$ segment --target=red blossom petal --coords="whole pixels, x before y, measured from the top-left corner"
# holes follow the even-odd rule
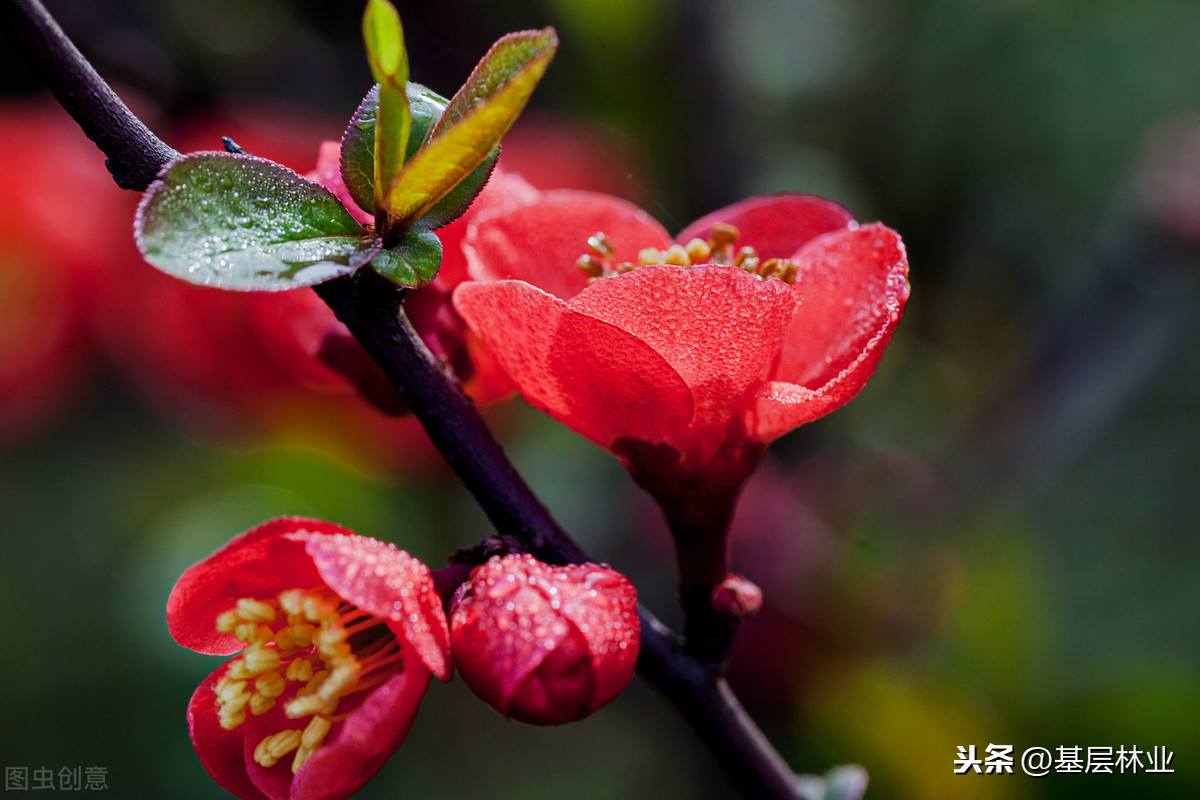
[[[634,205],[614,197],[590,192],[559,190],[542,193],[537,203],[498,212],[481,213],[469,230],[464,245],[470,276],[478,281],[522,280],[563,299],[572,297],[587,286],[587,276],[574,266],[579,257],[590,253],[586,239],[599,232],[606,234],[616,248],[614,262],[637,262],[639,250],[649,247],[664,249],[672,243],[670,237],[658,222]]]
[[[452,667],[449,657],[449,630],[443,607],[427,566],[392,544],[353,534],[327,535],[313,534],[305,537],[305,546],[323,581],[341,597],[356,606],[387,621],[396,634],[406,640],[428,669],[443,681],[450,680]]]
[[[469,279],[467,259],[463,250],[463,245],[471,222],[483,212],[507,209],[537,201],[542,194],[520,175],[506,170],[501,163],[494,169],[486,184],[463,215],[436,231],[443,247],[443,260],[434,284],[448,291],[458,284]],[[409,295],[419,294],[424,290],[417,290]]]
[[[807,242],[819,235],[847,227],[854,220],[849,212],[837,204],[816,196],[799,194],[775,194],[749,198],[704,216],[684,229],[675,239],[683,244],[693,238],[707,240],[714,225],[720,221],[738,227],[740,235],[738,246],[747,245],[755,248],[762,259],[789,257]]]
[[[339,800],[352,794],[376,773],[401,744],[415,721],[418,705],[430,681],[430,673],[422,667],[418,659],[406,657],[404,671],[372,690],[357,708],[331,732],[330,737],[307,761],[293,780],[289,800]]]
[[[334,336],[352,339],[350,332],[310,287],[295,290],[276,292],[259,292],[247,294],[247,309],[258,336],[270,354],[305,386],[318,391],[329,392],[337,390],[351,391],[344,374],[321,360],[322,349],[328,339]],[[367,358],[364,350],[362,358]]]
[[[874,224],[817,238],[792,258],[800,266],[795,287],[800,306],[790,326],[784,351],[770,381],[759,389],[755,404],[756,421],[750,424],[759,441],[766,441],[830,411],[853,398],[872,374],[899,320],[909,293],[907,258],[899,235],[882,225]]]
[[[618,437],[629,436],[656,441],[680,435],[694,415],[691,394],[680,375],[645,343],[615,326],[572,310],[558,298],[518,280],[490,283],[463,283],[454,294],[455,306],[531,404],[605,447]]]
[[[788,285],[778,280],[764,281],[738,268],[710,266],[694,268],[647,266],[618,277],[598,280],[569,302],[567,306],[617,326],[648,345],[668,362],[690,387],[695,409],[689,443],[628,435],[648,441],[667,441],[685,453],[703,445],[710,451],[721,443],[724,429],[739,407],[748,389],[755,384],[778,353],[797,303]]]
[[[215,626],[218,615],[235,607],[239,597],[273,598],[286,589],[315,587],[321,584],[321,579],[301,540],[286,536],[297,532],[346,533],[345,529],[331,523],[315,519],[291,517],[269,521],[236,537],[209,557],[187,569],[176,583],[167,601],[167,623],[172,636],[182,645],[202,653],[228,655],[245,646],[231,634],[218,633]]]
[[[187,719],[191,740],[202,763],[214,780],[222,787],[243,800],[270,800],[251,780],[247,773],[244,749],[245,730],[241,729],[227,730],[219,725],[214,687],[227,668],[224,664],[203,680],[193,694],[188,706]]]

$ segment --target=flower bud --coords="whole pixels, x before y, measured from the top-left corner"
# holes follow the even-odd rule
[[[476,694],[506,716],[534,724],[559,724],[582,719],[616,697],[631,680],[639,649],[640,627],[635,589],[628,579],[609,568],[593,564],[549,566],[528,555],[513,554],[494,558],[476,568],[455,596],[451,614],[451,646],[460,675]]]

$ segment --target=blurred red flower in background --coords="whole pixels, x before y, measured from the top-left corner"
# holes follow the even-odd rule
[[[0,161],[0,442],[27,435],[44,426],[76,395],[92,352],[87,323],[102,277],[129,252],[129,218],[137,198],[117,188],[104,168],[102,154],[80,134],[65,112],[54,103],[7,106],[0,108],[0,147],[5,155]]]

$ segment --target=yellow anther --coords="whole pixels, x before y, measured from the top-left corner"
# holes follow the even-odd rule
[[[296,589],[283,591],[279,596],[280,607],[289,615],[300,615],[303,610],[303,599],[305,594],[302,590]]]
[[[644,248],[637,253],[640,265],[662,264],[666,254],[654,248]]]
[[[758,256],[757,251],[752,247],[744,246],[739,248],[734,259],[734,265],[745,268],[745,262],[751,258],[755,259],[755,264],[757,265]]]
[[[239,657],[234,659],[229,662],[224,676],[232,680],[244,680],[255,677],[255,674],[250,672],[247,668],[244,659]]]
[[[270,698],[276,697],[283,693],[286,687],[286,681],[282,675],[276,670],[272,670],[261,675],[255,680],[255,690],[261,695]]]
[[[711,249],[708,243],[698,238],[692,238],[685,246],[691,264],[700,264],[706,262],[709,258],[711,254]]]
[[[313,674],[305,686],[296,695],[302,696],[314,693],[318,690],[324,681],[329,677],[329,670],[319,670]]]
[[[605,267],[604,263],[593,255],[583,255],[576,261],[576,267],[590,278],[599,278],[603,276]]]
[[[244,696],[248,699],[248,693],[246,689],[247,684],[245,680],[231,680],[226,677],[219,679],[214,689],[215,693],[219,701],[223,703],[230,703],[234,701],[238,698]]]
[[[773,278],[777,278],[790,284],[794,283],[797,271],[797,265],[787,259],[772,258],[764,261],[757,268],[757,274],[765,280]],[[750,269],[744,263],[743,268]],[[746,263],[749,264],[749,258]]]
[[[718,222],[713,227],[710,233],[709,239],[712,250],[727,245],[734,245],[740,236],[740,232],[735,226],[722,222]]]
[[[229,610],[218,615],[216,622],[216,628],[219,633],[233,633],[238,626],[242,621],[237,612],[233,610]]]
[[[239,599],[236,607],[218,616],[217,626],[247,643],[240,656],[232,659],[213,689],[220,726],[232,731],[245,721],[248,713],[263,715],[283,698],[289,681],[302,686],[282,707],[289,718],[313,716],[302,734],[300,730],[282,731],[262,739],[255,750],[255,761],[266,768],[275,765],[284,755],[296,751],[292,766],[296,772],[325,740],[342,697],[353,692],[368,691],[390,675],[389,670],[402,660],[402,650],[381,619],[340,599],[328,589],[288,590],[275,600]],[[285,659],[286,669],[279,669]]]
[[[293,637],[292,626],[281,628],[275,635],[275,642],[278,649],[283,653],[288,654],[297,649],[297,645]]]
[[[297,718],[313,714],[332,714],[336,708],[338,700],[336,697],[326,698],[314,693],[296,697],[284,704],[285,714],[290,718]]]
[[[260,642],[256,641],[247,647],[243,652],[246,667],[253,675],[258,675],[278,667],[280,663],[279,652],[275,649],[267,647]]]
[[[296,751],[291,768],[293,775],[298,773],[300,769],[313,753],[314,749],[301,745]]]
[[[310,680],[313,676],[314,669],[311,661],[306,658],[296,658],[288,664],[286,675],[287,680],[292,681],[301,681],[306,682]]]
[[[244,620],[252,622],[267,622],[274,621],[276,614],[275,607],[265,602],[250,598],[240,598],[237,602],[237,614]]]
[[[352,658],[344,662],[337,664],[327,679],[318,689],[318,693],[325,697],[333,697],[339,695],[355,681],[361,672],[362,668],[360,663]]]
[[[246,714],[244,710],[239,710],[233,713],[228,713],[223,707],[219,711],[219,723],[222,728],[226,730],[234,730],[244,722],[246,718]]]
[[[332,727],[332,722],[328,717],[320,715],[315,715],[310,721],[304,731],[301,742],[302,746],[307,748],[314,749],[319,746]]]
[[[595,254],[605,258],[610,258],[615,254],[616,250],[615,246],[609,238],[602,232],[598,232],[587,239],[588,246]]]
[[[617,275],[625,274],[634,270],[638,266],[630,262],[624,262],[617,265],[615,271]]]
[[[309,623],[292,624],[289,628],[291,638],[297,647],[306,647],[311,646],[313,637],[316,627]]]
[[[749,256],[741,259],[737,264],[740,268],[753,274],[758,274],[759,260],[756,256]]]
[[[249,643],[255,640],[258,635],[258,624],[253,622],[243,621],[237,624],[233,631],[236,638],[244,642]]]
[[[300,746],[302,735],[300,730],[284,730],[268,736],[261,741],[255,749],[254,760],[263,767],[273,767],[280,759]]]
[[[251,696],[249,703],[249,709],[253,715],[258,716],[273,708],[276,702],[274,698],[265,696],[265,695],[256,693]]]
[[[672,244],[664,254],[663,263],[678,266],[689,266],[691,263],[689,255],[686,249],[682,246],[677,244]]]

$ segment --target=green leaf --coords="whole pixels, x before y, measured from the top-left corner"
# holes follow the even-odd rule
[[[405,224],[412,224],[485,160],[517,117],[543,75],[557,47],[557,38],[552,28],[509,34],[494,44],[450,103],[426,144],[407,164],[387,190],[383,205],[388,212]]]
[[[364,231],[330,191],[278,164],[252,156],[217,152],[202,152],[182,156],[171,163],[145,193],[135,223],[135,238],[145,259],[163,271],[195,284],[238,290],[278,290],[313,285],[355,270],[375,257],[381,245],[374,237],[364,238]]]
[[[381,250],[370,263],[371,268],[384,277],[398,284],[415,287],[427,284],[435,277],[441,264],[442,252],[441,242],[434,232],[422,229],[411,229],[400,241],[396,247]]]
[[[378,102],[378,85],[365,96],[348,124],[341,143],[341,172],[343,180],[355,202],[369,213],[374,213],[374,165],[375,119]],[[496,147],[484,161],[416,222],[416,226],[436,230],[452,221],[462,214],[486,183],[501,151]],[[449,100],[418,83],[409,81],[407,95],[411,112],[411,129],[405,161],[413,157],[434,125],[446,110]]]
[[[363,33],[372,72],[379,86],[376,116],[374,180],[376,206],[380,205],[383,187],[389,186],[400,172],[404,163],[410,132],[410,113],[406,89],[409,71],[399,15],[388,0],[369,0],[363,19]]]

